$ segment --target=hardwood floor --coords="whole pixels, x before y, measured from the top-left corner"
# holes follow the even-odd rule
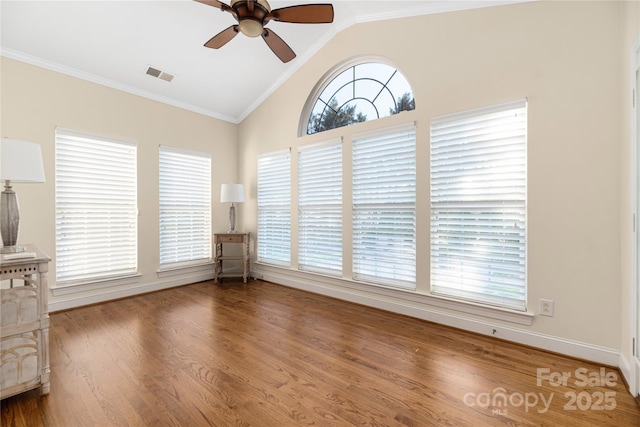
[[[640,407],[627,391],[617,370],[426,322],[259,281],[247,284],[206,282],[58,313],[51,314],[51,395],[42,398],[34,391],[2,400],[2,426],[334,426],[364,425],[375,426],[640,426]],[[561,373],[571,374],[561,385]]]

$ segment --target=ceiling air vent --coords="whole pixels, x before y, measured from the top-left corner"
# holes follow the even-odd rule
[[[152,67],[148,67],[146,74],[159,79],[169,82],[171,82],[174,77],[175,76],[171,74]]]
[[[168,82],[171,82],[174,77],[174,75],[165,72],[161,72],[160,76],[158,77],[162,80],[164,80]]]

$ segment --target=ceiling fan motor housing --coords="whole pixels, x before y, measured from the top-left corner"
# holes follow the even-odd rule
[[[262,35],[264,31],[263,23],[265,18],[271,9],[268,3],[263,0],[254,1],[238,0],[231,2],[231,6],[236,13],[239,24],[239,28],[242,33],[249,37],[257,37]]]

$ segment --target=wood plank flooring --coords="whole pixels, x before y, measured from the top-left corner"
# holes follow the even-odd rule
[[[640,427],[640,407],[626,389],[617,370],[422,321],[260,281],[247,284],[205,282],[51,315],[51,395],[40,398],[36,390],[1,401],[1,426],[309,426],[617,426]],[[571,374],[562,386],[562,374]]]

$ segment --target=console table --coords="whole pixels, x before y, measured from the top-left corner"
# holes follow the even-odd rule
[[[217,283],[219,278],[232,277],[242,277],[246,284],[250,273],[250,232],[244,233],[214,233],[215,258],[214,263],[214,283]],[[229,271],[225,272],[223,268],[223,262],[229,260],[238,261],[242,261],[242,272],[233,272]],[[225,255],[223,246],[230,244],[237,244],[241,245],[241,255]]]
[[[0,398],[8,397],[32,389],[40,387],[40,395],[47,395],[50,390],[49,334],[48,293],[48,285],[47,280],[49,257],[34,246],[27,246],[25,253],[0,255]]]

